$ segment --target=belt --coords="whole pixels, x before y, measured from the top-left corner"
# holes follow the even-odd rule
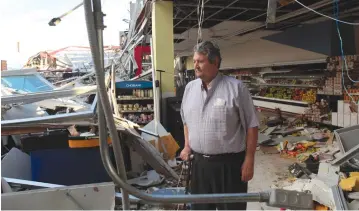
[[[198,153],[193,151],[192,152],[194,156],[194,159],[199,159],[214,160],[223,161],[228,160],[232,160],[243,159],[245,156],[245,151],[240,152],[236,153],[232,153],[214,154],[214,155]]]

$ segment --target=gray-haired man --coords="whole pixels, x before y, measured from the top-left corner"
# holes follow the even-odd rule
[[[242,82],[233,78],[222,75],[219,71],[221,60],[220,50],[210,42],[206,41],[195,46],[193,59],[194,63],[195,72],[198,79],[190,82],[186,87],[182,102],[181,114],[184,125],[185,146],[181,153],[181,158],[186,161],[190,154],[194,154],[191,181],[191,194],[218,193],[242,193],[247,192],[248,187],[247,182],[252,179],[254,170],[254,156],[256,149],[258,133],[258,122],[250,93]],[[216,209],[237,210],[246,210],[246,203],[209,204],[194,204],[191,209],[200,210],[212,210]]]

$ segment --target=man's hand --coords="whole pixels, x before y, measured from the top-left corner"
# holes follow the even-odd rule
[[[251,180],[253,178],[254,172],[254,158],[247,158],[246,156],[244,163],[242,165],[242,174],[241,179],[243,182],[247,182]]]
[[[185,148],[181,151],[180,156],[182,160],[187,161],[189,157],[190,153],[191,155],[191,151],[190,147],[183,147]]]

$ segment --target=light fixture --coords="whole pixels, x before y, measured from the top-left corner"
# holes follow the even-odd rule
[[[81,3],[77,5],[72,9],[62,15],[58,17],[52,18],[48,24],[50,25],[48,26],[57,26],[61,21],[61,19],[68,15],[77,9],[84,4],[83,3],[82,1]]]
[[[48,24],[50,25],[48,26],[54,26],[58,25],[61,21],[61,18],[57,17],[58,18],[52,18]]]

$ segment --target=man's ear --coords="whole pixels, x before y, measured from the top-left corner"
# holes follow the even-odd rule
[[[219,65],[219,59],[220,58],[216,57],[214,63],[214,64],[217,68]]]

